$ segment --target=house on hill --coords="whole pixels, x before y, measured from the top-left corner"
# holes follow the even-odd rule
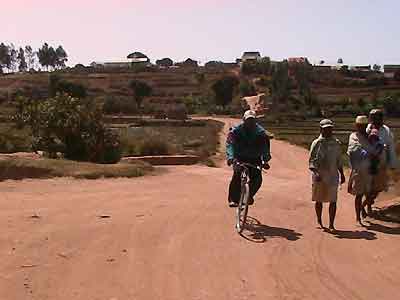
[[[304,63],[308,62],[308,59],[305,57],[290,57],[289,59],[288,57],[288,61],[289,65],[291,63]]]
[[[150,59],[144,54],[140,52],[133,52],[127,56],[127,59],[129,59],[132,66],[137,65],[141,65],[148,66],[150,63]]]
[[[371,66],[372,65],[361,65],[357,66],[352,66],[351,65],[350,70],[354,71],[365,72],[370,72],[372,71]]]
[[[187,68],[197,68],[198,66],[198,62],[190,58],[189,58],[183,62],[176,63],[175,65],[180,67]]]
[[[400,74],[400,65],[384,65],[384,77],[387,78],[394,78],[396,73]]]
[[[260,52],[244,52],[240,61],[241,63],[250,62],[255,62],[260,61],[262,57],[261,56]]]
[[[164,59],[160,59],[156,61],[156,65],[162,68],[168,68],[172,66],[173,66],[174,63],[172,59],[168,58],[162,58]]]
[[[329,65],[313,65],[313,70],[317,72],[328,72],[332,71],[333,67]]]
[[[131,65],[130,62],[93,62],[89,65],[92,67],[98,69],[125,69],[130,68]]]

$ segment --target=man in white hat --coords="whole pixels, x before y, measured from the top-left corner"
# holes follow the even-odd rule
[[[371,190],[368,199],[363,202],[363,207],[367,206],[368,210],[368,214],[371,215],[373,211],[372,206],[375,202],[375,200],[381,192],[388,190],[389,181],[388,170],[390,169],[394,170],[398,168],[398,161],[396,153],[396,146],[393,134],[391,130],[388,126],[384,124],[384,112],[380,109],[372,109],[369,115],[370,123],[368,126],[367,131],[369,133],[374,129],[376,129],[378,134],[381,141],[385,146],[385,162],[381,164],[380,170],[379,174],[373,176]]]
[[[372,109],[369,115],[370,121],[369,127],[368,125],[367,131],[369,132],[373,129],[377,129],[379,133],[379,136],[384,144],[386,145],[388,161],[389,168],[394,169],[398,168],[398,163],[395,146],[394,136],[391,130],[388,126],[384,124],[384,112],[380,109]]]
[[[266,133],[265,129],[256,123],[256,112],[249,110],[244,113],[243,119],[243,123],[231,129],[228,135],[226,145],[227,164],[230,166],[236,161],[261,166],[269,170],[268,162],[271,160],[269,138]],[[240,170],[234,169],[234,173],[229,188],[228,202],[230,207],[234,207],[238,205],[241,192],[241,174]],[[262,175],[260,170],[252,168],[250,168],[250,194],[249,205],[254,204],[254,197],[262,184]]]
[[[315,209],[318,223],[322,229],[323,228],[322,215],[323,203],[329,203],[329,220],[330,218],[329,230],[334,231],[335,229],[334,225],[336,213],[336,206],[339,181],[342,185],[345,181],[345,176],[343,171],[343,167],[341,145],[339,141],[333,137],[333,129],[334,125],[332,121],[327,119],[325,119],[320,122],[320,136],[311,144],[309,163],[309,168],[312,173],[312,199],[315,203]]]

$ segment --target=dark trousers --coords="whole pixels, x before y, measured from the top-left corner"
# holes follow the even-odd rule
[[[230,183],[229,190],[229,194],[228,201],[232,201],[238,203],[239,203],[241,191],[241,169],[237,170],[235,169]],[[260,188],[262,184],[262,175],[261,171],[253,168],[249,168],[249,175],[250,179],[249,186],[250,197],[254,197]]]

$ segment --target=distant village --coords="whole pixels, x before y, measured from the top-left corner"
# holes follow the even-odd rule
[[[150,58],[146,55],[140,52],[133,52],[127,56],[127,60],[118,62],[93,62],[90,64],[90,68],[101,69],[126,69],[138,67],[151,67],[156,66],[160,68],[196,68],[200,67],[198,61],[190,58],[182,62],[173,62],[173,60],[169,58],[157,59],[154,66],[151,62]],[[397,73],[400,77],[400,64],[386,64],[382,66],[376,65],[348,65],[343,62],[343,59],[339,58],[336,64],[327,64],[322,60],[317,64],[312,65],[315,71],[326,72],[333,70],[346,70],[367,73],[381,73],[386,79],[394,78]],[[208,61],[203,67],[211,69],[218,69],[241,68],[245,63],[258,62],[264,58],[259,51],[249,51],[242,54],[241,58],[236,59],[236,61],[227,63],[219,61]],[[289,57],[287,60],[289,64],[294,63],[307,63],[310,61],[305,57]],[[278,61],[270,61],[271,66],[278,63]],[[80,64],[75,67],[85,67]]]

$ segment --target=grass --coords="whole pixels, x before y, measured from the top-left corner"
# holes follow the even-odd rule
[[[122,163],[118,164],[106,165],[79,162],[64,160],[40,159],[12,158],[0,159],[0,180],[5,180],[9,179],[16,180],[28,178],[43,178],[66,177],[70,177],[78,179],[87,179],[114,178],[125,177],[129,178],[142,176],[151,171],[152,167],[148,164],[139,162],[134,164]]]
[[[205,126],[185,127],[187,126],[152,126],[119,128],[121,136],[123,148],[123,156],[139,156],[150,152],[155,153],[150,148],[154,146],[165,154],[184,154],[197,155],[204,159],[216,153],[219,141],[218,134],[222,127],[222,123],[215,121],[207,121]]]
[[[30,133],[28,129],[16,129],[13,123],[0,123],[0,153],[4,153],[23,152],[30,150],[31,142],[31,137]]]
[[[224,124],[216,121],[196,121],[193,123],[182,124],[168,123],[162,127],[158,122],[155,126],[149,126],[145,125],[138,127],[130,127],[126,124],[110,124],[110,126],[119,132],[121,136],[121,142],[123,150],[123,156],[161,155],[172,154],[183,154],[196,155],[205,159],[215,154],[217,150],[219,141],[218,134]],[[31,135],[28,129],[19,130],[11,123],[0,123],[0,153],[28,152],[31,151]]]
[[[273,133],[276,139],[286,141],[292,144],[300,146],[304,148],[309,149],[313,140],[319,136],[319,123],[320,119],[308,119],[300,121],[288,120],[278,124],[270,122],[261,122],[264,127]],[[331,118],[335,123],[335,136],[342,144],[343,159],[346,165],[349,165],[348,160],[348,156],[346,155],[348,144],[349,135],[354,131],[354,118],[350,117]],[[390,119],[386,122],[391,128],[397,140],[400,138],[400,119]],[[397,153],[400,155],[400,145],[398,141]]]
[[[309,148],[312,142],[319,134],[319,119],[309,119],[302,121],[287,121],[279,123],[280,124],[266,122],[262,123],[263,126],[274,134],[277,139],[284,140],[296,145],[303,146],[301,147]],[[335,123],[335,137],[339,139],[345,147],[347,147],[349,135],[354,131],[354,118],[346,117],[341,117],[339,118],[331,118]],[[400,138],[400,119],[390,119],[386,122],[391,128],[397,138]]]

